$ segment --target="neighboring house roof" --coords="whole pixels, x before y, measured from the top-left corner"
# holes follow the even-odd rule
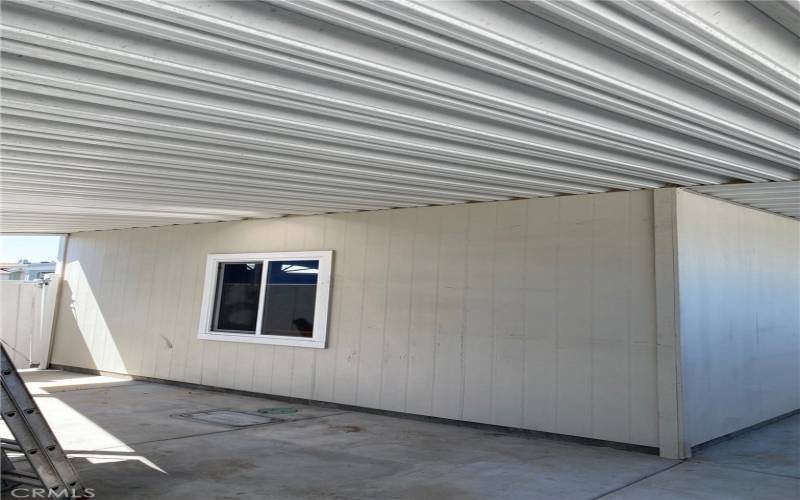
[[[35,275],[51,273],[55,271],[56,262],[41,262],[39,263],[20,263],[12,264],[0,263],[0,274],[5,275],[21,275],[23,274],[30,278]]]

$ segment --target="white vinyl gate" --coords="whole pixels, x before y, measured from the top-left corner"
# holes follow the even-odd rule
[[[33,367],[46,367],[49,354],[52,322],[58,285],[56,277],[48,283],[43,280],[25,281],[0,280],[0,339],[18,370]]]

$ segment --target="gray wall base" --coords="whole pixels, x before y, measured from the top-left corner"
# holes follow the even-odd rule
[[[652,447],[555,433],[458,420],[357,406],[316,400],[253,392],[207,385],[168,380],[143,376],[130,375],[51,363],[49,367],[53,369],[87,374],[129,378],[130,379],[194,389],[213,391],[312,406],[338,409],[436,423],[474,428],[490,432],[495,432],[533,438],[541,438],[567,442],[572,442],[592,446],[598,446],[654,455],[658,455],[659,451],[658,447]]]

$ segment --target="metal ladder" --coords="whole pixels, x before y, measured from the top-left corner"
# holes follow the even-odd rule
[[[0,439],[0,447],[2,454],[2,491],[10,490],[23,485],[49,490],[51,494],[47,497],[77,499],[86,498],[84,489],[76,471],[67,458],[63,450],[9,357],[4,347],[0,346],[2,357],[0,364],[0,380],[2,387],[0,411],[4,422],[15,439]],[[8,452],[16,452],[24,455],[33,472],[18,470],[8,456]]]

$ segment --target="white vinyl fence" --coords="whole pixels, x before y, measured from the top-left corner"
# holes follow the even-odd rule
[[[57,277],[47,283],[42,280],[32,281],[0,281],[0,340],[17,368],[46,367],[50,348],[50,336],[53,318],[53,314],[58,285]]]

